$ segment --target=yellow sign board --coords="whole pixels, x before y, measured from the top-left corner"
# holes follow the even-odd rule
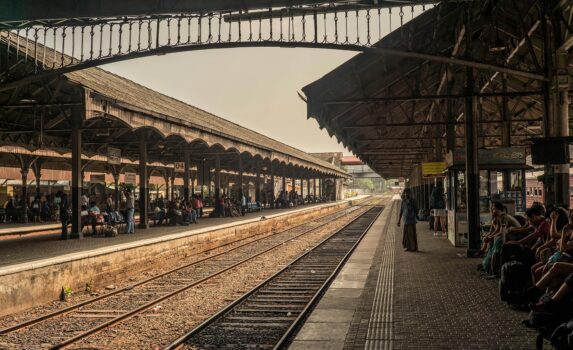
[[[425,162],[423,163],[422,164],[422,175],[425,176],[432,176],[441,175],[445,170],[447,166],[446,162]]]

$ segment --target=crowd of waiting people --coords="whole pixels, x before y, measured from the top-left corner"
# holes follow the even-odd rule
[[[530,318],[524,321],[524,325],[538,330],[537,348],[543,348],[543,339],[549,339],[557,349],[573,349],[573,323],[568,324],[573,318],[573,213],[562,207],[546,207],[540,203],[535,203],[527,210],[524,217],[518,215],[514,216],[508,214],[507,208],[500,202],[494,202],[491,207],[492,219],[490,229],[482,234],[482,247],[478,254],[483,259],[478,267],[486,278],[500,278],[499,286],[501,299],[516,308],[524,308],[530,310]]]
[[[58,198],[49,195],[42,198],[37,196],[31,201],[27,203],[21,199],[18,195],[14,195],[7,198],[2,207],[4,210],[2,217],[2,222],[9,223],[18,223],[22,221],[25,214],[30,222],[55,222],[58,220],[59,214]]]
[[[173,200],[166,200],[161,196],[150,203],[152,211],[151,218],[156,226],[165,224],[170,226],[181,225],[197,224],[199,219],[203,216],[204,201],[202,197],[194,194],[190,200],[185,200],[177,198]]]
[[[306,203],[319,203],[326,202],[326,198],[324,195],[323,197],[311,195],[310,194],[305,197],[299,195],[297,191],[293,190],[289,191],[285,191],[283,190],[278,193],[275,200],[275,208],[284,208],[295,207],[299,205]]]

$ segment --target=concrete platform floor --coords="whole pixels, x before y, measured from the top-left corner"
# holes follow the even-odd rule
[[[391,210],[386,210],[378,219],[298,333],[290,348],[294,350],[307,349],[441,349],[535,349],[535,334],[519,323],[528,317],[527,313],[512,310],[498,299],[497,280],[486,280],[481,278],[475,268],[479,260],[463,258],[466,250],[452,247],[446,238],[434,237],[425,221],[417,225],[419,252],[404,252],[401,244],[402,230],[396,226],[399,200]]]
[[[138,241],[191,230],[204,229],[221,225],[237,223],[246,220],[258,219],[262,216],[268,216],[300,209],[304,209],[324,205],[324,203],[319,203],[288,209],[266,209],[261,212],[247,213],[244,217],[222,218],[209,218],[205,215],[198,223],[187,226],[164,226],[152,227],[144,230],[136,228],[135,234],[121,234],[114,238],[98,237],[92,237],[88,236],[81,240],[71,239],[64,241],[59,240],[59,233],[37,234],[31,234],[19,237],[0,239],[0,267],[4,267],[36,260],[50,258],[72,253],[77,253],[105,247]],[[83,231],[87,232],[88,228]]]

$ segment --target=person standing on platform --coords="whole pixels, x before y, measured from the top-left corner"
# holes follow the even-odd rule
[[[69,207],[68,198],[66,194],[59,190],[56,196],[59,200],[59,214],[60,220],[62,225],[61,240],[68,240],[68,233],[67,231],[69,218]]]
[[[409,187],[403,190],[403,195],[398,222],[398,228],[401,224],[402,217],[404,222],[403,233],[403,246],[405,251],[409,251],[413,252],[418,251],[417,237],[416,228],[416,216],[418,209],[415,200],[411,196]]]
[[[241,195],[241,215],[244,216],[247,208],[247,201],[245,196],[243,192]]]
[[[127,224],[126,233],[134,233],[135,226],[134,217],[134,207],[135,203],[133,194],[131,189],[127,189],[125,192],[126,201],[127,219]]]
[[[446,214],[445,197],[443,185],[441,181],[433,188],[430,198],[431,208],[433,209],[434,223],[434,236],[437,237],[438,235],[438,225],[442,233],[442,236],[446,236]]]

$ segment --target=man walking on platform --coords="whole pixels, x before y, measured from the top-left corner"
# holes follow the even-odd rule
[[[400,226],[402,218],[404,218],[403,239],[403,246],[405,251],[410,251],[414,252],[418,250],[416,227],[416,216],[418,209],[415,200],[411,197],[409,188],[405,188],[403,192],[403,196],[398,221],[398,227]]]

